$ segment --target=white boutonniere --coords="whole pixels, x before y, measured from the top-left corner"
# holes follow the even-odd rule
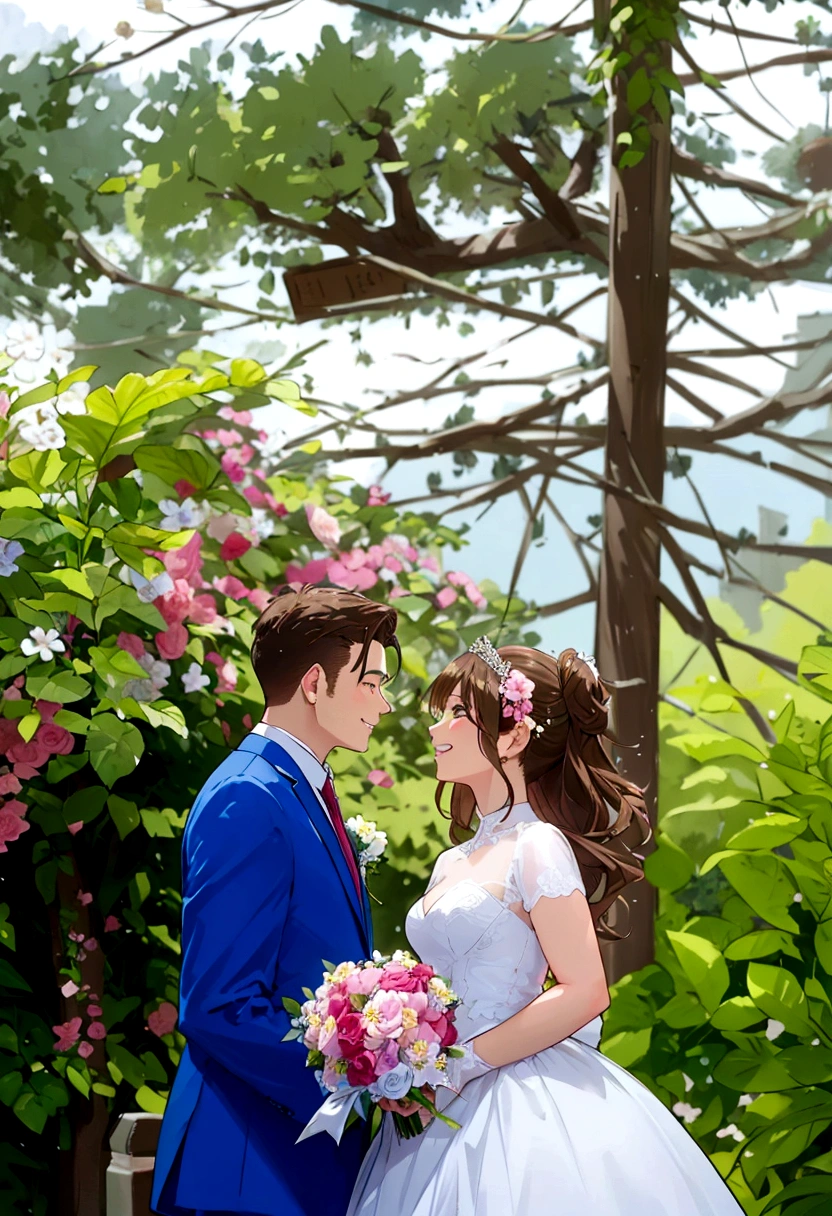
[[[384,858],[388,842],[387,835],[384,831],[378,829],[375,822],[366,820],[359,814],[346,820],[345,827],[356,850],[358,863],[362,879],[366,881],[368,873],[373,873]]]

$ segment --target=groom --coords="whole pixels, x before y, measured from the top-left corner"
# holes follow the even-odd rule
[[[164,1117],[156,1160],[152,1208],[163,1216],[200,1216],[204,1213],[270,1216],[343,1216],[366,1145],[362,1126],[349,1128],[338,1147],[327,1134],[294,1143],[324,1098],[298,1041],[283,1041],[290,1023],[281,1001],[321,982],[322,960],[356,961],[372,954],[372,932],[368,898],[343,821],[326,757],[335,746],[364,753],[373,728],[390,707],[384,696],[387,647],[398,651],[395,610],[346,590],[309,586],[277,595],[256,623],[251,660],[266,701],[263,719],[211,776],[196,799],[183,835],[181,1029],[187,1041]]]

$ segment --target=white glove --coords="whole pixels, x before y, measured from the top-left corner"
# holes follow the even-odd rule
[[[465,1049],[465,1055],[461,1057],[449,1057],[443,1080],[439,1082],[436,1097],[437,1109],[441,1112],[463,1089],[466,1084],[494,1068],[478,1056],[471,1042],[459,1045]]]

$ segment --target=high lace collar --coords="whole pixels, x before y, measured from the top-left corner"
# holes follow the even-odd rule
[[[470,843],[474,845],[492,841],[514,828],[520,823],[537,821],[537,817],[529,802],[515,802],[508,814],[505,806],[482,817],[477,809],[475,813],[479,819],[479,824],[475,835]]]

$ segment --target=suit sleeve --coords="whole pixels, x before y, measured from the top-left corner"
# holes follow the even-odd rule
[[[281,946],[293,881],[293,858],[291,844],[279,827],[276,800],[256,782],[239,778],[218,786],[202,807],[187,845],[183,882],[183,956],[181,978],[181,1029],[187,1040],[296,1119],[307,1122],[323,1099],[305,1062],[305,1049],[297,1040],[281,1041],[291,1025],[281,999],[296,993],[275,991]]]

